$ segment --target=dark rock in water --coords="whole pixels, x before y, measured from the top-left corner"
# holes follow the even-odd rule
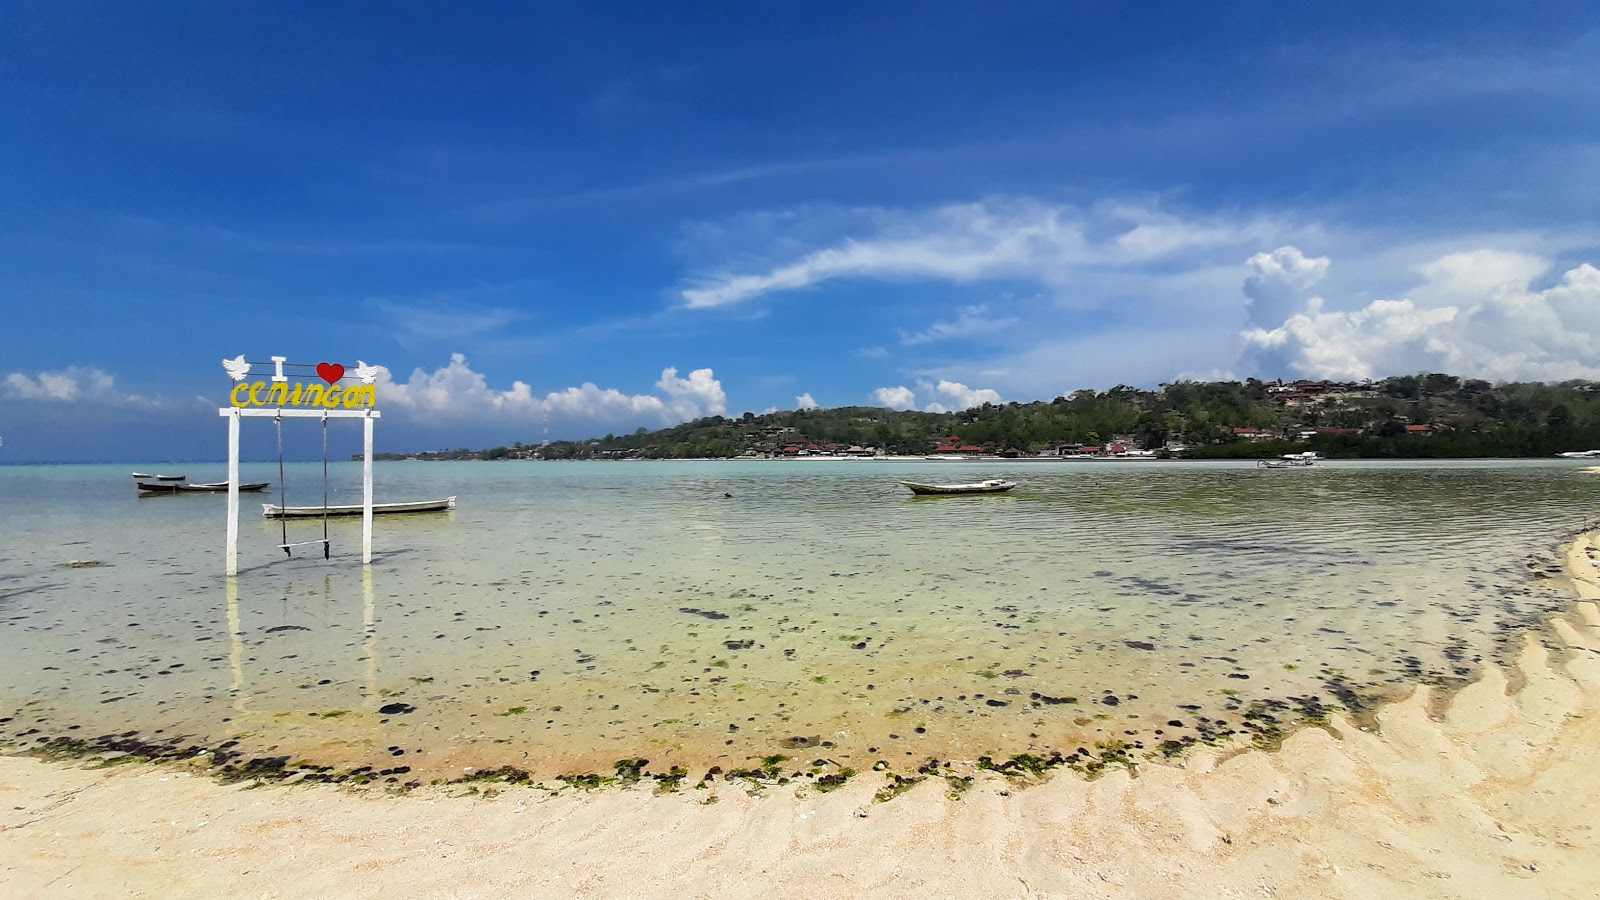
[[[1118,697],[1109,694],[1099,700],[1102,704],[1110,706],[1116,706],[1120,705],[1120,701]]]
[[[725,614],[710,610],[703,610],[685,607],[686,608],[680,608],[680,612],[696,615],[712,620],[724,620],[730,617]]]
[[[740,641],[730,640],[724,642],[725,648],[729,650],[738,650],[749,649],[755,646],[755,640],[744,640]]]
[[[1026,671],[1019,669],[1013,669],[1011,670],[1007,670],[1001,673],[1003,675],[1010,678],[1025,677],[1031,677]]]
[[[265,629],[265,633],[275,633],[291,631],[310,631],[310,627],[295,625],[281,625]]]
[[[415,711],[416,707],[410,704],[400,702],[396,702],[382,706],[379,710],[380,714],[389,715],[409,714]]]
[[[1009,705],[1008,701],[1003,701],[995,699],[986,699],[986,705],[993,707],[1004,707]]]
[[[819,745],[821,742],[820,736],[802,737],[804,736],[792,736],[780,740],[779,745],[785,749],[800,749]]]
[[[1227,677],[1234,679],[1247,680],[1251,677],[1247,674],[1234,672],[1236,673],[1228,673]]]
[[[1154,651],[1156,648],[1154,644],[1148,642],[1127,640],[1123,643],[1130,648],[1145,651]]]

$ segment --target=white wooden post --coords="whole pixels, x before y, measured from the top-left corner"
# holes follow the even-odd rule
[[[370,565],[372,557],[373,484],[372,468],[373,464],[373,447],[374,421],[372,415],[363,417],[364,443],[363,486],[363,528],[362,561],[364,565]]]
[[[237,409],[230,409],[228,416],[228,439],[229,443],[227,523],[226,575],[231,577],[237,574],[237,554],[239,494],[240,417]]]

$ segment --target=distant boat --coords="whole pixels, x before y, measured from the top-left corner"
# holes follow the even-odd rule
[[[929,484],[906,482],[900,483],[917,495],[935,496],[944,495],[1000,493],[1006,492],[1016,487],[1018,483],[996,479],[991,479],[982,482],[963,484]]]
[[[1587,459],[1600,458],[1600,450],[1589,450],[1587,451],[1573,451],[1560,453],[1556,455],[1561,458],[1576,459]]]
[[[1277,460],[1258,460],[1258,467],[1275,469],[1284,468],[1297,468],[1310,467],[1322,459],[1321,455],[1315,451],[1308,451],[1303,453],[1285,454]]]
[[[131,474],[134,479],[168,481],[185,481],[186,475],[166,475],[142,473],[135,472]]]
[[[136,485],[141,492],[150,493],[174,493],[197,492],[216,493],[227,492],[229,488],[228,482],[214,483],[192,484],[178,482],[156,483],[141,482]],[[239,492],[259,492],[269,486],[268,482],[260,483],[240,483]]]
[[[324,516],[358,516],[363,514],[363,506],[359,504],[351,505],[284,507],[263,503],[263,515],[268,518],[320,518]],[[385,514],[448,511],[456,508],[456,497],[452,496],[444,499],[406,502],[373,504],[372,508],[374,515]]]

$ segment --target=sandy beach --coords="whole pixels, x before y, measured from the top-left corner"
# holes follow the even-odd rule
[[[1294,734],[1279,751],[1206,750],[1173,765],[1147,764],[1090,781],[1063,772],[1041,782],[986,773],[956,800],[943,780],[929,779],[886,803],[873,800],[885,776],[867,772],[834,793],[783,785],[754,794],[741,782],[654,796],[650,787],[583,792],[511,787],[430,787],[401,796],[323,786],[226,786],[171,765],[101,766],[0,757],[0,892],[9,897],[247,896],[654,897],[916,897],[974,895],[1001,897],[1593,897],[1600,884],[1600,574],[1594,534],[1570,544],[1564,556],[1578,601],[1542,635],[1529,635],[1513,667],[1493,667],[1446,702],[1426,686],[1380,712],[1377,732],[1344,718]]]

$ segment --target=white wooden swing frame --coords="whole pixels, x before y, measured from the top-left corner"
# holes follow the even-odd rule
[[[236,576],[238,567],[237,552],[239,513],[239,479],[240,423],[242,418],[257,418],[362,419],[364,432],[362,564],[370,565],[372,556],[373,483],[372,477],[374,421],[382,416],[377,409],[307,409],[226,407],[219,409],[219,415],[228,419],[229,460],[228,465],[226,575]]]

